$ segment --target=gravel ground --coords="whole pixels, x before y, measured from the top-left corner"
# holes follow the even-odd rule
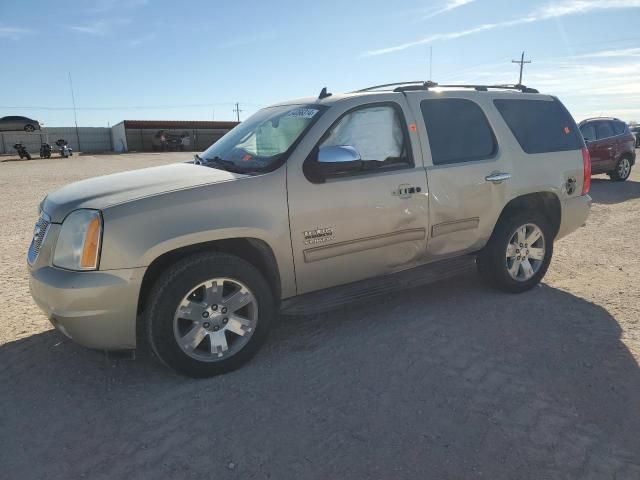
[[[475,274],[423,288],[388,296],[375,305],[357,305],[322,316],[283,318],[259,354],[246,367],[225,376],[197,381],[174,375],[143,352],[134,360],[110,356],[78,347],[53,330],[29,297],[25,260],[39,201],[47,192],[76,179],[189,158],[189,154],[140,154],[0,163],[0,235],[2,257],[0,276],[0,479],[272,478],[341,478],[640,479],[640,312],[638,239],[640,235],[640,167],[625,184],[596,177],[593,183],[594,206],[587,226],[557,243],[554,260],[542,286],[519,296],[498,293],[484,286]]]

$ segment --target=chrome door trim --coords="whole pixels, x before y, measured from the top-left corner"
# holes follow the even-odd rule
[[[334,244],[321,246],[308,249],[303,251],[305,263],[309,263],[349,254],[388,246],[399,243],[424,240],[426,236],[426,229],[422,228],[410,229],[379,235],[346,241]]]

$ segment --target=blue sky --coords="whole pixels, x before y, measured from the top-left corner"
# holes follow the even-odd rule
[[[640,0],[590,0],[520,1],[502,0],[366,1],[308,0],[236,1],[95,0],[21,1],[0,0],[0,50],[4,62],[0,79],[0,116],[15,114],[31,116],[50,126],[73,125],[68,72],[72,73],[80,126],[105,126],[126,119],[233,119],[233,103],[239,101],[243,119],[259,108],[284,99],[317,94],[325,84],[333,92],[348,91],[373,84],[428,78],[429,48],[433,47],[433,79],[439,82],[516,83],[519,68],[510,62],[524,50],[533,63],[525,66],[524,83],[560,97],[577,119],[603,114],[640,121]]]

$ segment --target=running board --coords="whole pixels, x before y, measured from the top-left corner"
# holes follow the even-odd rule
[[[373,278],[309,293],[285,299],[281,302],[281,313],[288,315],[308,315],[321,313],[339,308],[352,303],[363,302],[384,294],[397,291],[410,289],[445,279],[468,273],[475,269],[475,255],[466,255],[460,257],[438,261],[397,273]]]

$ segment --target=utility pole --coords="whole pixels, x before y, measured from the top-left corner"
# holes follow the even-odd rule
[[[236,107],[236,108],[232,110],[236,113],[237,117],[237,121],[240,122],[240,114],[243,110],[240,109],[239,104],[238,102],[235,103]]]
[[[517,84],[522,85],[523,70],[524,64],[529,64],[533,62],[530,60],[525,61],[524,58],[525,53],[523,50],[520,60],[512,60],[512,63],[519,64],[520,66],[519,82]]]
[[[77,121],[77,116],[75,100],[72,81],[71,73],[69,72],[68,72],[70,88],[73,108],[75,128],[78,146],[78,151],[82,150],[81,149],[80,141],[79,132]]]
[[[432,60],[433,48],[434,47],[430,46],[430,50],[429,67],[429,80],[432,81]]]

